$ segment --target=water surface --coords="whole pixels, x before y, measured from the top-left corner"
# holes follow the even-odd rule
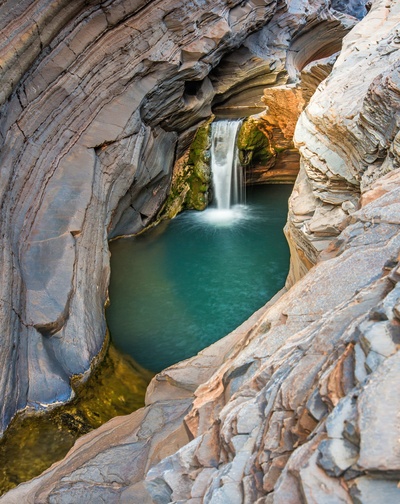
[[[286,221],[287,203],[292,185],[267,185],[247,188],[247,204],[219,212],[211,208],[203,212],[186,212],[135,238],[123,239],[110,243],[111,261],[110,306],[107,311],[107,319],[113,341],[119,349],[129,354],[142,366],[156,372],[172,364],[189,357],[229,333],[269,300],[284,284],[289,264],[289,250],[282,230]]]

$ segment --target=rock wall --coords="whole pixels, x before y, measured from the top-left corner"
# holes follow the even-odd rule
[[[282,504],[341,502],[374,503],[399,501],[400,448],[399,397],[396,387],[400,376],[400,300],[400,193],[399,100],[400,96],[398,27],[400,20],[400,6],[396,1],[377,0],[368,14],[345,39],[343,50],[329,78],[320,86],[298,124],[296,134],[302,157],[302,170],[292,199],[289,226],[297,248],[306,255],[318,249],[312,237],[293,222],[294,217],[315,223],[323,208],[331,218],[324,238],[324,252],[317,255],[317,264],[289,290],[280,293],[240,328],[191,359],[157,374],[147,392],[147,407],[126,417],[116,418],[79,440],[66,458],[39,477],[4,495],[0,503],[85,502],[132,503],[204,502]],[[338,212],[342,230],[335,226]]]
[[[262,101],[267,106],[263,113],[249,118],[243,124],[238,136],[239,159],[246,170],[246,184],[282,183],[295,183],[299,170],[299,154],[293,143],[294,128],[305,103],[300,85],[293,84],[277,86],[265,89]]]
[[[346,43],[336,63],[341,70],[327,79],[318,88],[297,126],[295,141],[302,158],[300,174],[291,198],[288,223],[286,233],[292,245],[292,268],[288,280],[288,285],[292,284],[316,262],[319,254],[334,237],[338,236],[349,218],[358,207],[360,193],[368,188],[373,181],[397,167],[393,150],[397,144],[399,100],[398,91],[398,52],[399,44],[397,6],[389,3],[380,9],[375,5],[368,16],[368,26],[364,21],[357,25],[346,39]],[[367,30],[374,30],[374,36],[371,40]]]
[[[69,2],[61,0],[7,0],[0,5],[3,40],[0,47],[1,65],[0,154],[1,244],[0,313],[2,328],[0,395],[1,401],[0,433],[5,428],[16,411],[26,408],[39,409],[68,400],[71,396],[70,377],[86,372],[102,346],[105,334],[104,305],[106,301],[109,273],[108,239],[118,235],[135,233],[154,220],[167,195],[174,159],[180,157],[190,143],[198,124],[211,114],[212,106],[235,97],[247,106],[252,106],[252,88],[288,79],[284,61],[293,41],[322,24],[331,27],[329,35],[336,46],[349,26],[343,17],[330,9],[328,0],[313,3],[269,0],[192,0],[120,0]]]

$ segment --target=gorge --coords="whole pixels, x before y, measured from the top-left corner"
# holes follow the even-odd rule
[[[147,388],[146,406],[126,417],[118,417],[79,439],[66,457],[37,478],[15,488],[0,498],[4,503],[113,502],[190,502],[278,504],[336,502],[372,503],[399,501],[400,406],[395,384],[399,377],[399,214],[400,5],[394,0],[375,0],[365,8],[363,1],[262,1],[93,1],[7,0],[0,5],[2,31],[7,34],[1,46],[1,284],[1,430],[5,430],[18,410],[43,410],[72,398],[71,379],[88,373],[106,338],[104,311],[109,281],[108,239],[139,232],[160,217],[176,173],[190,169],[188,149],[201,122],[214,115],[245,116],[267,110],[262,123],[271,145],[270,171],[295,163],[295,144],[300,154],[300,170],[289,204],[289,215],[285,230],[292,255],[286,287],[235,331],[190,359],[159,372]],[[170,214],[195,200],[183,182]]]
[[[156,372],[192,356],[233,330],[284,286],[289,264],[287,244],[282,231],[286,220],[288,199],[292,186],[249,186],[246,191],[243,168],[240,164],[236,143],[241,120],[221,120],[211,123],[209,146],[210,182],[208,192],[214,193],[208,208],[202,211],[187,211],[171,221],[166,221],[133,238],[118,240],[110,244],[111,260],[111,276],[109,289],[110,305],[105,313],[113,343],[147,369]]]

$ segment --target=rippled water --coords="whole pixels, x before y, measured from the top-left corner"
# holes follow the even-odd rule
[[[156,372],[172,364],[189,357],[232,331],[272,297],[284,284],[289,264],[289,251],[282,230],[286,220],[287,202],[292,185],[268,185],[248,188],[246,205],[226,210],[209,209],[203,212],[186,212],[171,221],[162,224],[138,237],[111,242],[111,263],[110,306],[107,311],[107,319],[113,340],[117,347],[130,355],[141,365]]]

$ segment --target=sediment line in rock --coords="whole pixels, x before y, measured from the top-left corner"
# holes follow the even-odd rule
[[[0,111],[1,278],[0,313],[3,324],[0,363],[4,372],[0,379],[0,395],[3,399],[0,430],[4,430],[15,412],[24,408],[41,409],[54,402],[67,400],[71,397],[70,376],[85,372],[102,345],[106,331],[104,313],[109,274],[108,238],[140,231],[156,216],[167,195],[174,159],[183,153],[199,123],[209,116],[216,96],[223,101],[233,95],[247,105],[252,105],[251,91],[246,102],[246,79],[252,74],[260,87],[279,80],[286,76],[285,59],[292,40],[322,22],[342,27],[342,17],[329,9],[329,2],[324,0],[311,7],[305,2],[295,6],[290,3],[247,1],[144,1],[112,0],[101,4],[86,2],[64,8],[66,2],[47,2],[38,0],[21,4],[9,1],[2,4],[5,22],[4,33],[22,60],[16,67],[7,44],[0,48],[6,62],[1,71],[5,101]],[[229,54],[236,49],[243,54],[236,75],[228,74]],[[341,27],[337,32],[338,40],[344,34]],[[265,80],[259,76],[268,68]]]
[[[7,504],[103,498],[109,502],[217,502],[271,504],[326,502],[395,502],[399,500],[399,398],[394,385],[400,376],[400,265],[400,154],[398,138],[398,63],[400,55],[396,31],[400,18],[400,6],[395,2],[377,0],[366,18],[345,38],[343,50],[329,78],[321,84],[297,124],[296,137],[302,157],[302,169],[291,202],[289,225],[299,233],[295,246],[306,255],[315,253],[316,266],[249,320],[247,324],[194,357],[157,375],[147,391],[146,408],[127,417],[117,418],[80,440],[68,456],[37,479],[20,486],[0,499]],[[383,138],[381,125],[389,119],[394,125]],[[324,211],[329,217],[325,223],[316,221]],[[308,233],[300,221],[316,225]],[[354,67],[361,78],[354,81]],[[386,96],[391,107],[383,108]],[[345,214],[341,221],[334,212]],[[318,249],[315,241],[325,242]],[[304,250],[307,242],[312,251]]]

